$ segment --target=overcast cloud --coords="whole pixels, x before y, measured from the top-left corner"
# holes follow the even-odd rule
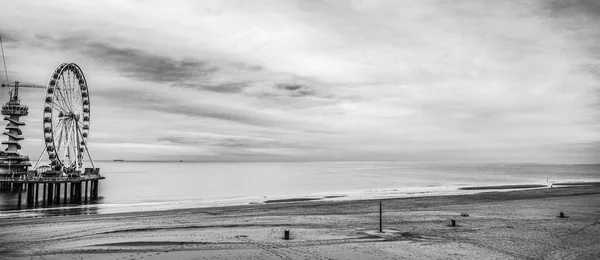
[[[0,24],[10,79],[45,85],[55,66],[63,62],[75,62],[82,68],[88,81],[92,106],[90,153],[96,159],[235,160],[261,161],[278,160],[385,160],[408,161],[600,162],[600,94],[600,2],[594,0],[532,1],[446,1],[440,0],[400,1],[59,1],[1,1]],[[25,89],[20,99],[30,107],[23,152],[35,157],[41,150],[41,125],[43,90]],[[7,89],[2,89],[2,102],[6,101]]]

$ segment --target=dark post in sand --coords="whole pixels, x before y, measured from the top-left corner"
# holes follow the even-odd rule
[[[379,214],[380,212],[379,217],[380,215],[379,221],[380,219],[379,224],[379,231],[382,232],[383,232],[382,229],[382,203],[380,200]]]

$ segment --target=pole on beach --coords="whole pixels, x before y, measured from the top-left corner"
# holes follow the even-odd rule
[[[379,206],[380,206],[379,209],[379,231],[382,232],[383,232],[382,229],[382,201],[380,201]]]

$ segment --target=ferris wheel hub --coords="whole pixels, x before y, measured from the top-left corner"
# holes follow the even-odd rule
[[[71,112],[64,113],[61,111],[58,116],[60,120],[61,119],[69,119],[77,121],[79,121],[80,117],[80,115],[79,113],[75,113]]]

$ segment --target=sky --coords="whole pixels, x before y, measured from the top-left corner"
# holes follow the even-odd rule
[[[600,2],[592,0],[485,1],[481,0],[359,1],[262,0],[252,1],[55,1],[1,1],[0,31],[4,44],[9,80],[45,85],[57,64],[72,61],[80,66],[88,81],[91,103],[89,150],[93,159],[234,161],[380,161],[600,163]],[[31,108],[24,131],[23,153],[36,159],[43,148],[41,127],[44,91],[39,89],[22,89],[20,100]],[[8,89],[1,90],[1,102],[8,100]]]

